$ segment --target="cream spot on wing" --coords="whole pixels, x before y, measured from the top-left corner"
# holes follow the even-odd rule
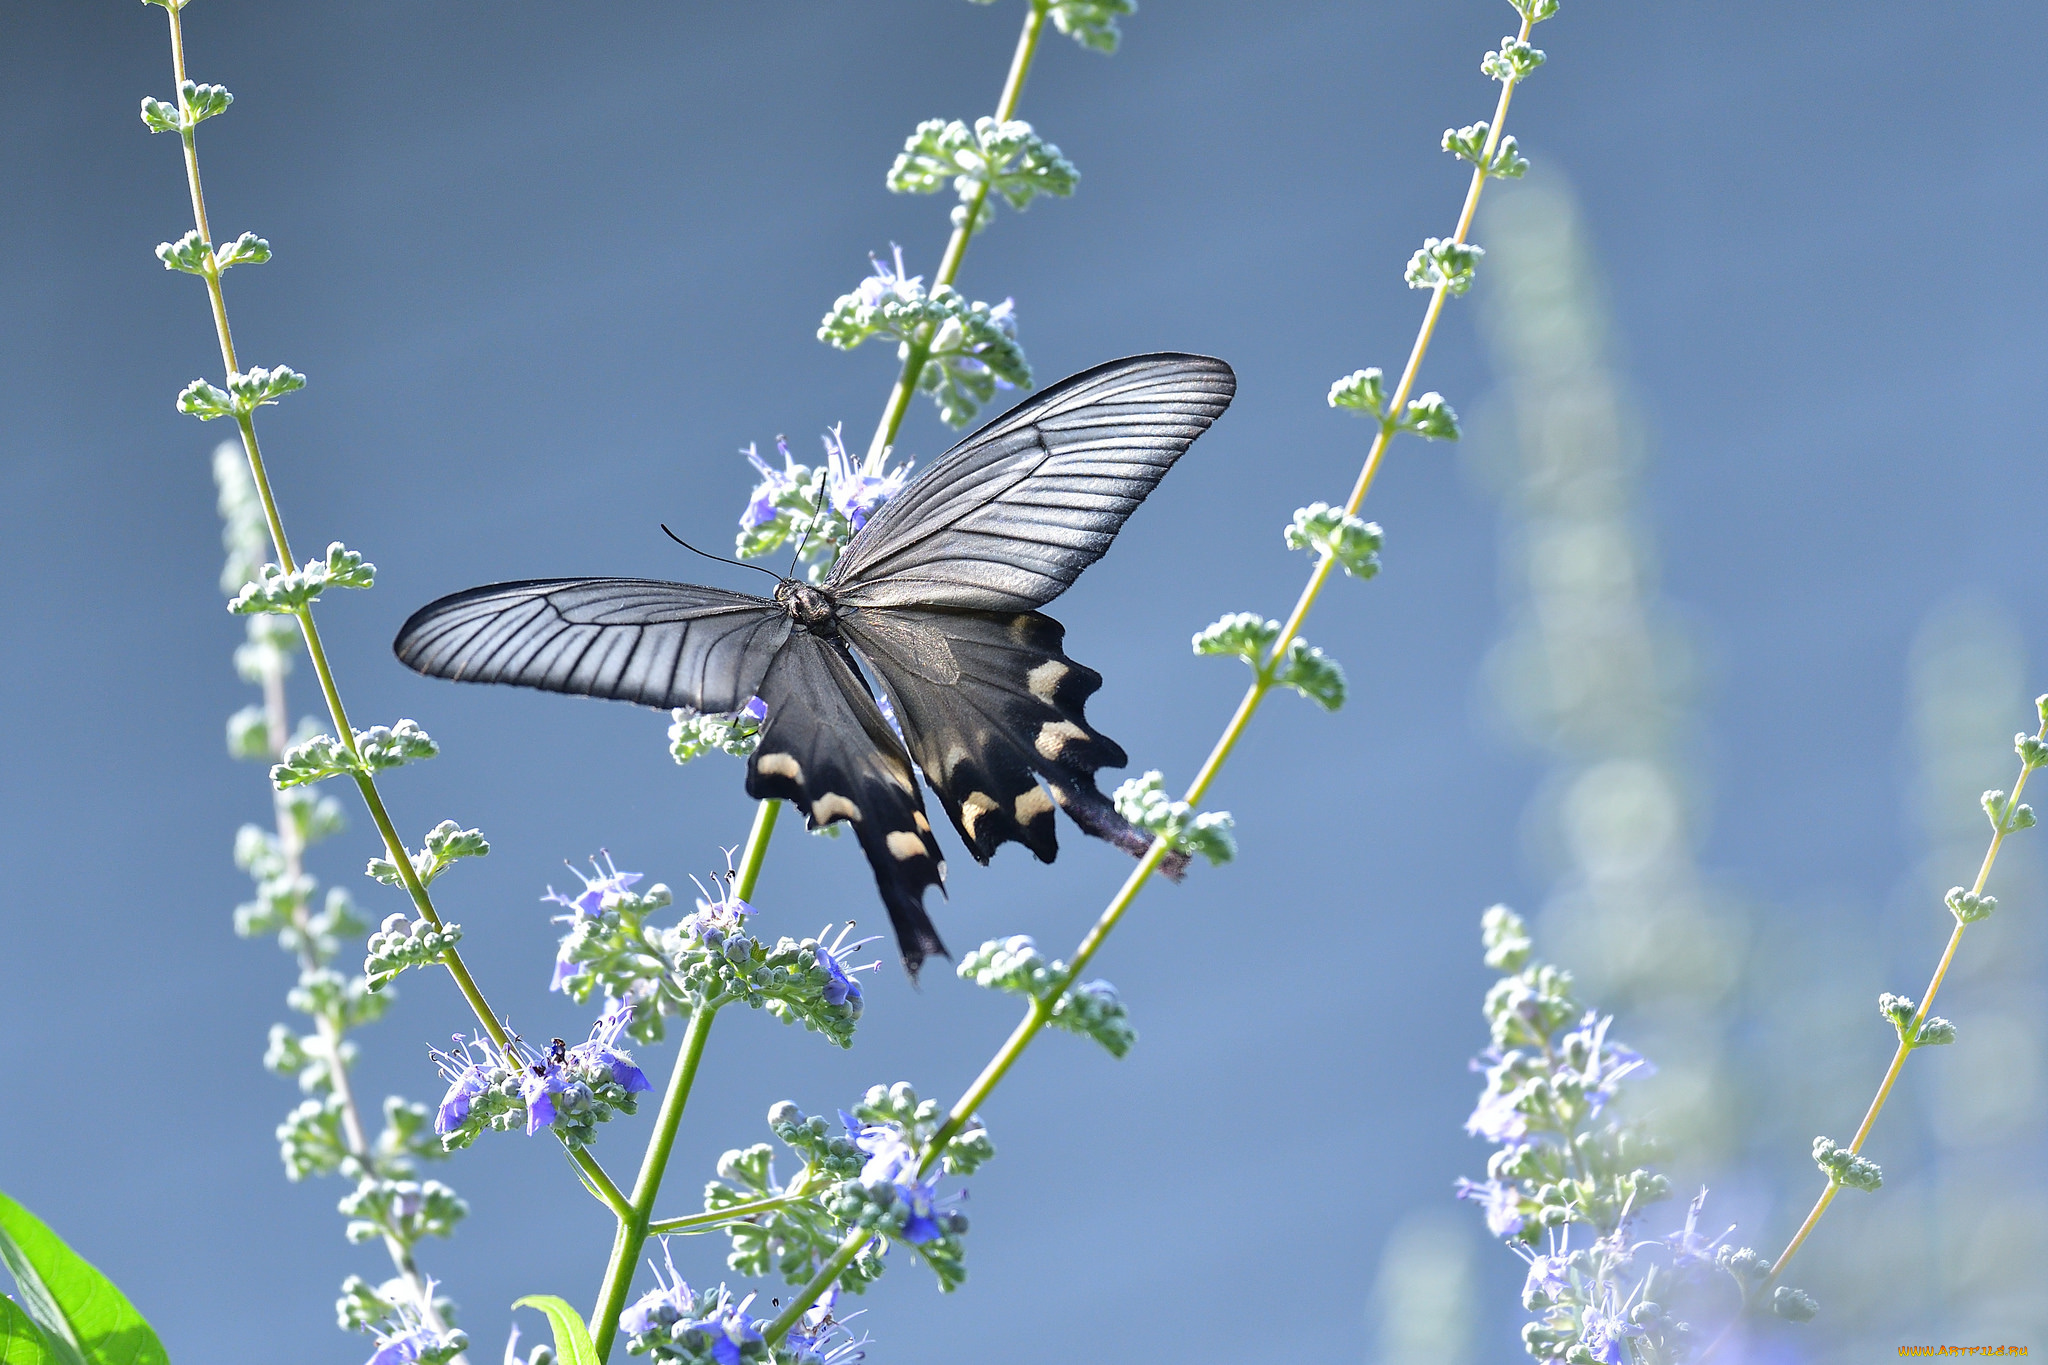
[[[858,821],[863,817],[860,809],[855,803],[843,796],[833,793],[824,793],[812,806],[812,817],[814,822],[821,826],[841,816],[853,821]]]
[[[1010,624],[1010,633],[1013,639],[1021,643],[1029,641],[1033,632],[1034,618],[1029,615],[1017,615]]]
[[[932,831],[928,821],[922,811],[913,811],[913,820],[919,831],[928,835]]]
[[[969,794],[961,804],[961,822],[970,838],[977,837],[976,827],[978,820],[991,811],[998,809],[998,803],[989,795],[977,791]]]
[[[909,860],[923,855],[926,851],[923,841],[915,834],[905,831],[890,831],[886,838],[886,844],[893,856],[900,860]]]
[[[1035,747],[1040,756],[1049,761],[1057,760],[1066,746],[1075,741],[1085,741],[1088,737],[1086,732],[1071,722],[1061,720],[1045,724],[1040,730],[1035,741]]]
[[[756,761],[756,767],[759,772],[773,776],[782,776],[799,783],[803,781],[802,769],[796,759],[786,754],[763,754]]]
[[[962,745],[954,744],[947,750],[941,765],[941,782],[950,782],[953,774],[958,765],[969,757],[968,751]]]
[[[906,793],[913,792],[915,788],[907,766],[894,763],[885,763],[885,773],[891,781]]]
[[[1049,814],[1053,808],[1053,803],[1043,790],[1034,785],[1016,799],[1014,807],[1016,818],[1019,824],[1028,825],[1041,815]]]
[[[1043,701],[1051,702],[1059,684],[1070,671],[1067,665],[1059,661],[1049,660],[1030,670],[1026,679],[1029,690],[1033,696]]]

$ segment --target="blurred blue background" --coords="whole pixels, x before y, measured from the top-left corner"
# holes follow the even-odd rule
[[[973,1182],[969,1285],[949,1298],[904,1264],[869,1297],[875,1359],[1518,1359],[1520,1267],[1447,1192],[1487,1154],[1461,1132],[1483,1034],[1477,913],[1506,899],[1665,1069],[1646,1111],[1680,1139],[1680,1184],[1710,1183],[1738,1238],[1774,1251],[1818,1188],[1806,1144],[1851,1129],[1890,1049],[1871,997],[1920,990],[1947,928],[1937,892],[1975,871],[1978,789],[2011,782],[2007,741],[2048,681],[2040,550],[2044,171],[2031,151],[2039,13],[2034,5],[1573,4],[1538,32],[1552,60],[1517,96],[1511,125],[1537,169],[1495,192],[1475,237],[1497,251],[1447,317],[1422,378],[1468,417],[1463,448],[1400,444],[1367,509],[1389,536],[1382,577],[1333,585],[1307,632],[1349,668],[1352,700],[1336,717],[1275,698],[1211,797],[1238,816],[1240,860],[1149,891],[1097,964],[1128,999],[1143,1040],[1122,1063],[1064,1035],[1037,1047],[985,1111],[1002,1155]],[[290,363],[312,382],[262,422],[285,515],[302,547],[342,538],[378,562],[378,589],[322,605],[328,642],[359,725],[417,717],[445,752],[385,784],[407,834],[450,816],[486,831],[494,852],[441,884],[476,975],[527,1036],[576,1035],[584,1013],[544,993],[553,941],[540,891],[597,847],[671,885],[714,868],[750,818],[734,762],[673,765],[652,712],[417,679],[389,657],[396,624],[431,596],[486,580],[569,572],[708,577],[655,527],[721,544],[751,484],[741,445],[871,429],[895,367],[879,347],[842,356],[812,340],[818,317],[894,241],[929,279],[952,200],[889,196],[881,174],[917,120],[988,113],[1014,40],[1017,4],[199,4],[186,14],[192,73],[237,95],[200,141],[216,237],[259,231],[277,257],[228,281],[244,365]],[[171,93],[161,12],[112,3],[15,6],[0,57],[19,130],[4,143],[9,419],[3,440],[5,855],[14,895],[0,922],[0,1185],[64,1231],[152,1316],[176,1360],[360,1361],[367,1347],[330,1327],[337,1283],[385,1264],[339,1237],[337,1182],[285,1183],[270,1131],[299,1095],[257,1064],[291,976],[286,958],[231,934],[233,829],[269,811],[260,772],[224,756],[221,720],[254,697],[232,672],[208,454],[225,434],[172,411],[179,386],[219,369],[199,286],[149,254],[190,227],[177,145],[137,122],[138,98]],[[1330,380],[1364,364],[1398,368],[1422,308],[1399,269],[1422,237],[1447,232],[1466,180],[1436,139],[1492,109],[1478,59],[1514,18],[1500,0],[1264,6],[1155,0],[1108,59],[1049,34],[1020,111],[1082,168],[1081,190],[977,237],[959,283],[972,298],[1014,298],[1040,380],[1143,349],[1205,350],[1237,367],[1238,401],[1055,612],[1106,684],[1089,713],[1134,759],[1184,784],[1242,689],[1232,665],[1189,657],[1187,635],[1224,610],[1284,611],[1306,568],[1276,534],[1296,506],[1348,488],[1365,434],[1323,404]],[[1882,1196],[1842,1199],[1805,1255],[1823,1318],[1765,1352],[1847,1362],[1914,1341],[2043,1341],[2043,935],[2022,851],[1942,1001],[1965,1043],[1914,1063],[1870,1150],[1891,1177]],[[669,1175],[666,1211],[690,1211],[719,1151],[763,1139],[772,1101],[828,1110],[881,1080],[951,1097],[1009,1029],[1012,1007],[935,970],[918,991],[885,971],[850,1054],[755,1015],[722,1018]],[[517,1294],[591,1298],[610,1228],[546,1141],[500,1138],[438,1169],[474,1206],[454,1241],[422,1248],[489,1360]],[[955,948],[1019,930],[1068,946],[1126,871],[1122,855],[1068,832],[1059,864],[960,858],[938,924]],[[879,911],[856,849],[784,829],[757,898],[770,934]],[[361,1089],[437,1097],[424,1046],[468,1022],[446,981],[415,974],[386,1022],[359,1033]],[[313,862],[378,919],[399,899],[355,874],[375,842],[361,818]],[[952,439],[920,399],[897,448],[928,460]],[[624,1179],[646,1120],[607,1128],[596,1151]],[[718,1278],[719,1241],[677,1245],[686,1275]]]

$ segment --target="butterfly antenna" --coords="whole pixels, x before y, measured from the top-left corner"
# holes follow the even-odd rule
[[[813,512],[811,523],[798,543],[796,552],[793,556],[788,577],[794,578],[796,569],[801,560],[802,554],[817,520],[822,514],[828,496],[829,476],[820,482],[818,500]]]
[[[782,581],[772,571],[743,561],[716,556],[697,548],[678,536],[664,524],[659,527],[669,538],[682,547],[702,557],[725,564],[751,569]]]

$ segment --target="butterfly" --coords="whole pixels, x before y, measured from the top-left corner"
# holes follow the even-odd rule
[[[499,683],[706,713],[735,713],[757,698],[767,712],[745,776],[749,796],[795,803],[811,828],[850,822],[872,869],[909,973],[945,948],[922,904],[926,888],[944,885],[946,869],[916,781],[921,772],[965,846],[984,865],[1003,842],[1019,842],[1048,864],[1056,858],[1055,806],[1086,832],[1142,856],[1151,839],[1121,816],[1095,784],[1095,771],[1128,763],[1123,749],[1089,725],[1082,708],[1103,679],[1063,653],[1064,627],[1039,611],[1101,557],[1133,511],[1232,400],[1235,375],[1220,359],[1163,352],[1108,362],[1054,383],[956,444],[863,524],[819,585],[784,577],[769,598],[705,586],[644,579],[560,578],[485,585],[438,599],[408,618],[393,644],[399,660],[419,673],[462,681]],[[861,663],[891,706],[886,717]]]

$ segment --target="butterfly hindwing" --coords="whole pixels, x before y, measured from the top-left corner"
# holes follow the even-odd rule
[[[444,597],[419,610],[404,624],[393,646],[400,660],[423,674],[465,681],[503,683],[669,708],[687,707],[706,712],[735,712],[758,692],[770,663],[791,631],[790,618],[773,601],[720,589],[660,581],[611,578],[532,580],[489,585]]]
[[[746,792],[757,799],[783,798],[798,806],[812,829],[843,820],[851,824],[872,868],[907,968],[914,975],[927,955],[947,953],[921,903],[927,887],[943,885],[945,868],[908,760],[843,646],[797,629],[789,637],[759,688],[768,716],[748,768]]]
[[[890,696],[914,758],[970,852],[984,864],[1003,842],[1018,841],[1047,863],[1057,855],[1054,805],[1064,808],[1085,831],[1141,855],[1151,840],[1120,816],[1095,783],[1097,769],[1126,765],[1125,751],[1087,722],[1083,704],[1101,686],[1101,675],[1064,655],[1062,625],[1041,613],[982,613],[901,608],[843,613],[840,627],[865,657]]]
[[[825,584],[842,605],[866,607],[930,606],[992,611],[1029,610],[1054,599],[1103,554],[1126,520],[1172,465],[1230,403],[1236,381],[1228,365],[1210,357],[1164,352],[1109,362],[1048,387],[959,443],[880,510],[852,541]]]

